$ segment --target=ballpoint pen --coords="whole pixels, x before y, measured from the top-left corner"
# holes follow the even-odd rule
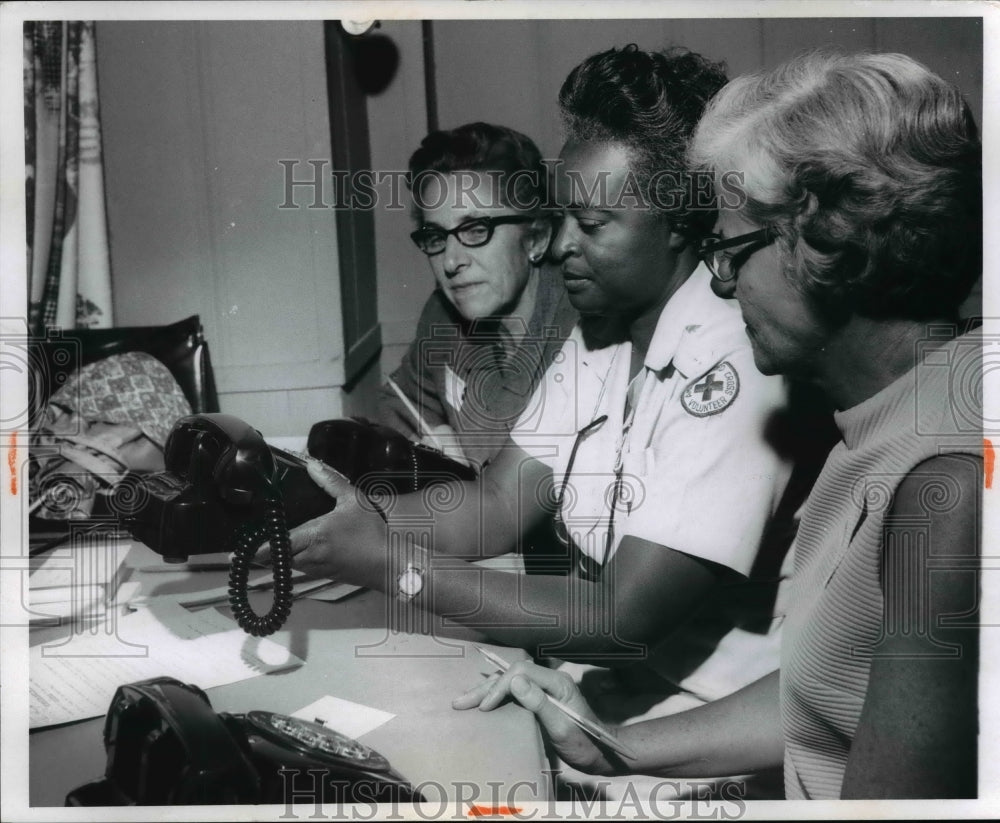
[[[595,723],[582,716],[569,706],[547,693],[546,698],[557,708],[587,733],[617,752],[633,760],[637,759],[637,755],[608,732]],[[491,663],[503,672],[507,671],[510,664],[497,655],[477,645],[475,648]]]
[[[435,445],[438,450],[444,452],[445,450],[443,445],[437,437],[432,433],[431,429],[419,411],[395,382],[391,378],[386,378],[386,382],[399,398],[409,412],[414,418],[419,428]]]
[[[222,594],[210,593],[203,596],[175,596],[176,600],[187,608],[200,608],[222,604],[229,601],[230,597],[228,590]],[[326,579],[316,579],[316,580],[296,582],[293,586],[293,593],[292,598],[296,600],[311,594],[316,594],[325,589],[338,585],[338,581]],[[272,587],[274,583],[272,579],[262,579],[250,582],[247,586],[247,591],[255,592],[265,590]]]
[[[228,562],[196,562],[176,564],[160,562],[160,563],[139,565],[134,567],[134,570],[146,573],[180,573],[210,571],[228,571],[232,565]],[[266,568],[261,564],[250,564],[254,568]]]

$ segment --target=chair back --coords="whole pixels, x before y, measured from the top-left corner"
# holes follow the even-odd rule
[[[194,413],[219,412],[220,408],[207,344],[198,314],[166,326],[108,328],[104,329],[75,329],[49,333],[48,339],[32,341],[28,346],[32,372],[29,383],[32,418],[44,407],[52,393],[60,387],[77,368],[112,355],[135,351],[147,353],[166,365],[180,386]]]

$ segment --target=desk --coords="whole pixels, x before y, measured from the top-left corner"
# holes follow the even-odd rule
[[[397,717],[359,739],[384,755],[413,785],[426,784],[427,801],[437,804],[445,797],[486,806],[545,801],[550,794],[544,752],[534,715],[511,704],[489,713],[453,711],[451,700],[491,668],[468,642],[480,639],[470,630],[441,626],[441,620],[372,591],[361,591],[335,603],[298,599],[284,628],[273,637],[307,663],[297,669],[206,690],[215,711],[243,712],[258,709],[289,714],[328,694],[391,712]],[[103,717],[31,733],[29,742],[30,806],[61,806],[68,791],[103,774],[105,755],[102,739]],[[225,584],[226,572],[143,573],[138,567],[163,561],[145,546],[133,544],[125,561],[130,579],[141,581],[144,594],[151,595],[204,590]],[[262,613],[269,605],[270,592],[251,595],[255,609]],[[387,628],[404,625],[435,632],[431,634],[404,633]],[[500,649],[508,660],[524,657],[520,650]]]

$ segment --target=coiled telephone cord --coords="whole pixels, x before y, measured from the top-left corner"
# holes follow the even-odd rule
[[[291,544],[286,523],[283,503],[280,498],[271,498],[266,501],[265,521],[262,525],[246,527],[237,534],[236,546],[230,569],[229,586],[229,603],[238,625],[251,636],[267,636],[279,630],[291,612],[293,596],[291,557]],[[257,614],[250,604],[247,589],[251,561],[260,546],[265,540],[269,541],[274,584],[272,608],[263,616]]]

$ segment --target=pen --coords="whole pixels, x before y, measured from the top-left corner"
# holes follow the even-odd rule
[[[134,567],[136,571],[140,571],[146,573],[171,573],[188,572],[211,571],[229,571],[231,563],[225,562],[216,562],[173,564],[163,563],[142,565]]]
[[[582,729],[589,734],[619,753],[633,760],[637,759],[637,755],[604,729],[581,715],[566,704],[550,695],[546,694],[547,699]],[[508,670],[509,664],[497,655],[477,645],[475,648],[491,663],[504,672]]]
[[[443,452],[444,448],[436,436],[432,434],[430,428],[419,411],[391,378],[387,376],[386,381],[402,402],[406,408],[416,421],[419,429],[428,437],[433,441],[438,450]]]
[[[188,608],[199,608],[223,604],[229,601],[228,588],[225,593],[217,594],[211,593],[201,596],[190,597],[184,596],[177,598],[177,602]],[[294,584],[292,598],[296,600],[311,594],[315,594],[325,589],[338,585],[338,581],[323,578]],[[262,591],[273,587],[274,582],[271,578],[248,583],[246,591]]]

